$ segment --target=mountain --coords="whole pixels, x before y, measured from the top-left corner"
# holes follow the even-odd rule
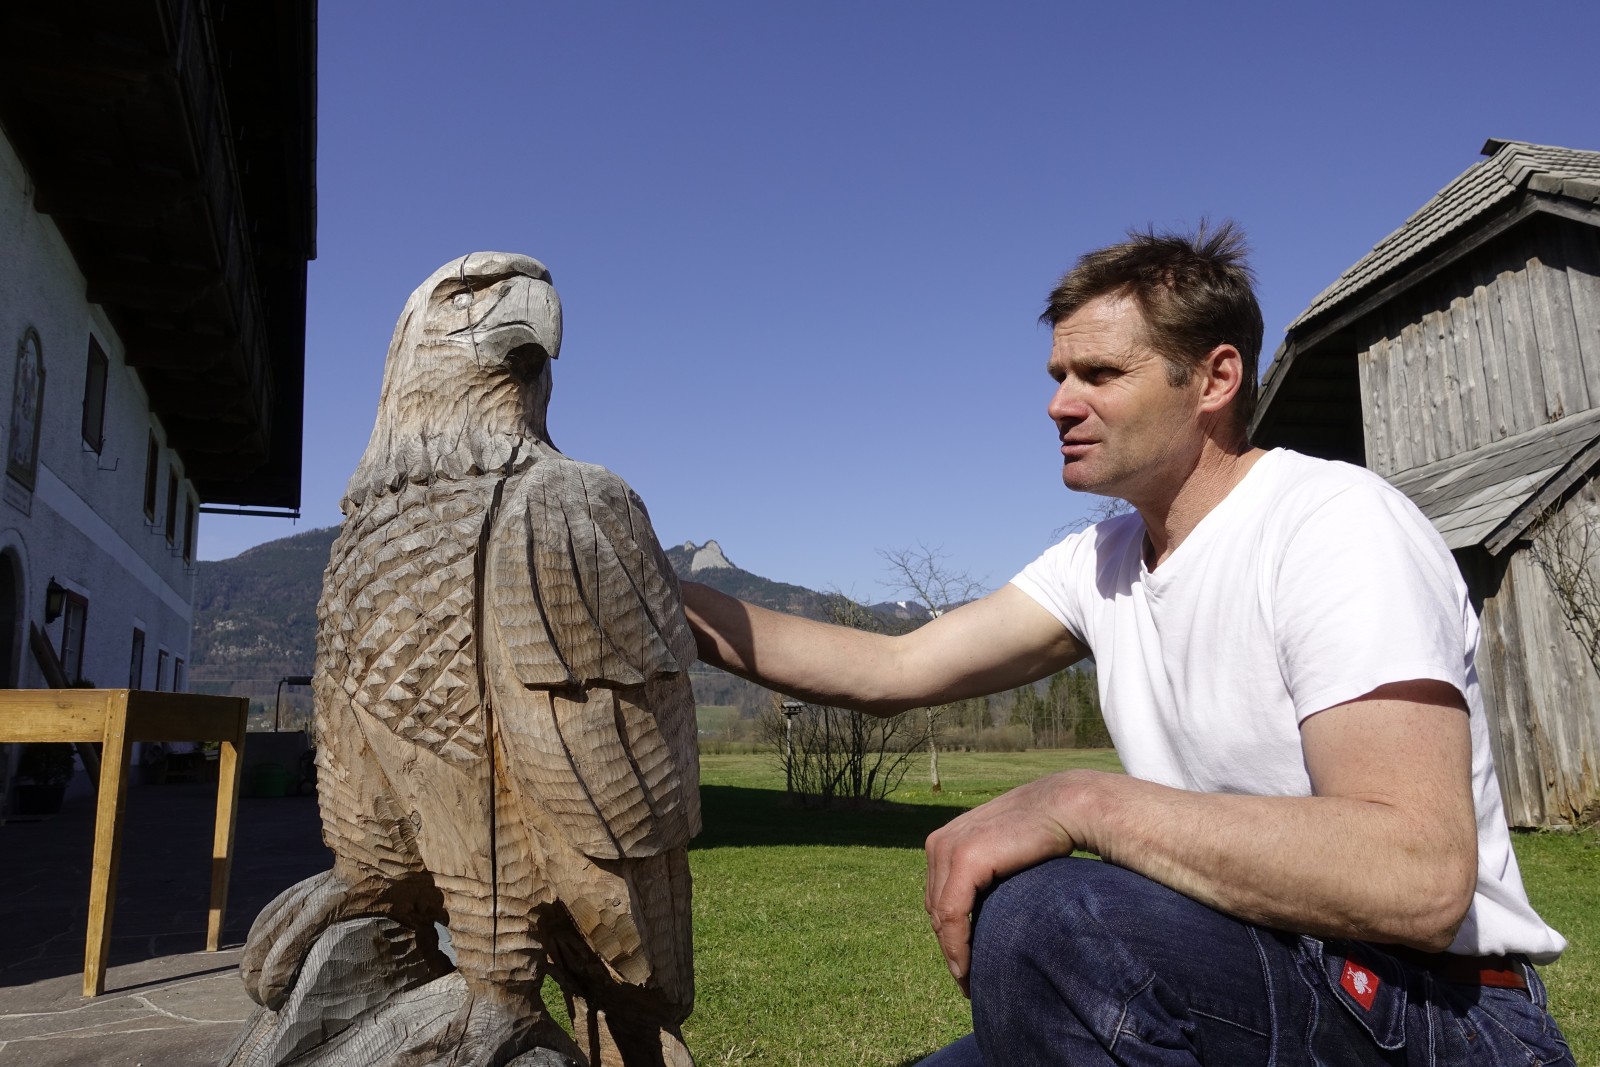
[[[316,604],[337,526],[307,531],[260,545],[227,560],[201,562],[197,565],[194,631],[189,672],[196,690],[269,697],[281,677],[310,674],[315,658]],[[715,540],[699,545],[689,542],[665,550],[669,561],[680,578],[697,581],[739,598],[778,611],[823,620],[834,620],[849,601],[838,593],[822,593],[800,586],[771,580],[741,569],[730,560]],[[696,668],[696,684],[703,704],[747,702],[734,691],[747,684],[717,672]],[[927,617],[927,609],[914,602],[878,604],[869,609],[890,630]]]
[[[693,580],[748,602],[782,612],[825,621],[836,621],[840,614],[837,606],[849,601],[840,593],[822,593],[800,586],[774,581],[741,569],[729,560],[716,540],[710,540],[699,546],[691,541],[665,550],[668,558],[680,579]],[[866,609],[877,616],[887,630],[903,629],[907,622],[922,622],[931,617],[927,608],[913,600],[870,605]]]
[[[717,541],[711,540],[698,546],[692,541],[667,549],[666,554],[679,578],[698,582],[743,600],[774,610],[816,619],[831,618],[828,606],[834,595],[820,593],[800,586],[771,580],[741,569],[727,558]]]
[[[190,676],[194,683],[249,680],[266,681],[269,691],[284,676],[309,674],[313,668],[316,624],[315,609],[337,526],[315,529],[256,546],[228,560],[198,562],[195,585],[195,625],[192,639]],[[197,689],[215,692],[217,688],[195,685]]]

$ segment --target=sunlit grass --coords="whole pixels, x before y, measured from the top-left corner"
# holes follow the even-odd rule
[[[1543,832],[1514,834],[1514,846],[1530,898],[1542,917],[1569,939],[1569,947],[1559,960],[1541,969],[1550,993],[1552,1011],[1572,1046],[1577,1065],[1600,1065],[1600,829],[1591,827],[1581,832]]]
[[[940,756],[944,791],[932,794],[922,760],[887,804],[857,811],[802,811],[785,798],[781,768],[771,755],[715,755],[701,757],[705,830],[692,848],[698,1004],[684,1031],[699,1064],[896,1067],[914,1061],[969,1030],[967,1005],[946,973],[922,910],[923,839],[947,819],[1016,785],[1066,767],[1120,768],[1111,751],[1090,750],[1010,753],[950,753]],[[1600,1065],[1600,831],[1518,834],[1514,843],[1533,904],[1572,942],[1566,956],[1543,970],[1555,1013],[1573,1045],[1577,1063]]]
[[[706,756],[701,760],[706,829],[690,854],[695,883],[697,1007],[685,1033],[700,1064],[895,1065],[918,1059],[971,1029],[966,1003],[945,971],[922,906],[924,863],[921,847],[926,835],[959,812],[1026,780],[1074,765],[1117,770],[1116,758],[1106,751],[991,754],[961,753],[941,756],[944,792],[933,795],[921,760],[888,803],[862,811],[804,811],[788,803],[778,763],[769,756]]]

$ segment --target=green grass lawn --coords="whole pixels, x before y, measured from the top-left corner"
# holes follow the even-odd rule
[[[1568,939],[1569,947],[1560,959],[1540,970],[1550,992],[1552,1010],[1568,1038],[1579,1067],[1600,1066],[1600,827],[1590,827],[1581,832],[1520,833],[1514,836],[1514,846],[1530,898],[1543,917]]]
[[[888,805],[859,813],[802,811],[786,802],[781,773],[770,757],[714,755],[701,760],[705,829],[690,853],[695,889],[697,1008],[684,1029],[701,1067],[720,1064],[895,1067],[916,1059],[968,1030],[967,1006],[944,969],[922,908],[923,864],[921,844],[928,833],[963,809],[1048,772],[1078,765],[1113,770],[1119,766],[1110,751],[945,754],[941,760],[945,792],[932,795],[922,766],[912,772]],[[1534,905],[1573,943],[1565,956],[1544,970],[1555,1010],[1582,1066],[1600,1063],[1600,832],[1518,834],[1515,846]]]
[[[696,708],[697,729],[702,736],[719,736],[727,730],[730,724],[739,721],[740,709],[734,706],[714,705],[701,705]]]

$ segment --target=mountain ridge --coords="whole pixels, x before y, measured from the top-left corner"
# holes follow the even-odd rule
[[[324,527],[304,531],[253,547],[229,559],[197,563],[194,621],[189,674],[196,690],[251,695],[270,693],[280,678],[312,673],[315,653],[316,611],[324,571],[339,527]],[[826,593],[756,575],[735,565],[715,539],[700,544],[690,541],[665,549],[666,557],[680,579],[697,581],[727,594],[776,611],[830,622],[855,603],[839,593]],[[742,698],[734,691],[747,684],[716,671],[717,679],[697,667],[695,684],[702,703],[739,703]],[[926,618],[927,609],[912,601],[867,606],[882,629],[901,629],[919,617]]]

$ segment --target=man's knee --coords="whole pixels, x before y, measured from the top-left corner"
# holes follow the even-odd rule
[[[1111,933],[1104,928],[1112,910],[1119,910],[1119,896],[1126,897],[1130,872],[1087,858],[1060,858],[1028,869],[999,882],[982,900],[975,921],[972,968],[974,983],[1048,960],[1050,969],[1072,965],[1075,959],[1096,957],[1095,942]]]
[[[1021,968],[1051,971],[1058,981],[1070,971],[1102,973],[1112,960],[1121,970],[1146,974],[1165,968],[1169,954],[1185,955],[1182,944],[1231,942],[1242,936],[1244,925],[1141,875],[1121,867],[1088,858],[1061,858],[1033,867],[998,883],[981,903],[975,923],[972,970],[974,984]]]

